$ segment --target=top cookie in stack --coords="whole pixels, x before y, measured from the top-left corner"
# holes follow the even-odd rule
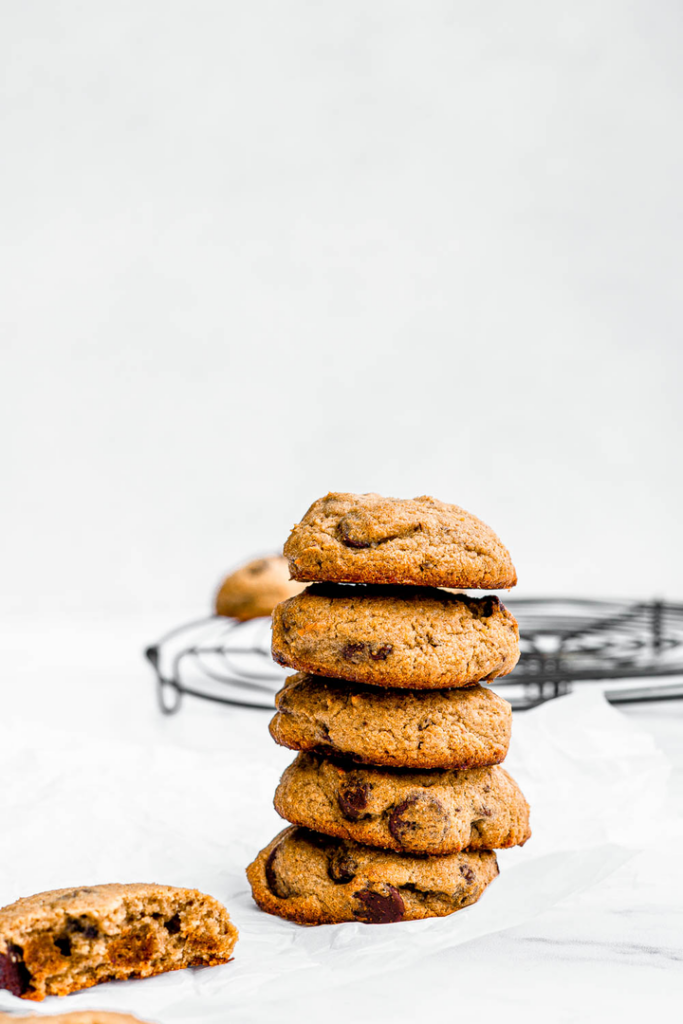
[[[284,546],[293,579],[314,584],[274,609],[272,651],[277,662],[299,670],[278,695],[270,733],[278,743],[301,752],[283,776],[274,801],[278,812],[297,827],[284,830],[257,858],[248,871],[255,898],[264,910],[307,924],[358,920],[375,923],[445,915],[475,901],[498,871],[493,849],[522,843],[529,837],[528,806],[515,783],[499,765],[507,754],[512,714],[507,702],[479,683],[510,673],[519,658],[517,622],[494,595],[478,598],[437,588],[478,589],[509,588],[517,582],[508,550],[488,526],[463,510],[428,497],[405,500],[337,493],[315,501]]]
[[[331,493],[314,503],[293,530],[284,548],[292,579],[304,582],[325,581],[355,583],[415,585],[487,590],[512,588],[518,580],[508,551],[488,526],[460,507],[426,496],[410,499],[384,498],[375,494]]]

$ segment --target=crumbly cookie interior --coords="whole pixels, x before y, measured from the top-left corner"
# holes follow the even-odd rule
[[[75,915],[58,900],[44,913],[30,917],[24,925],[17,921],[5,943],[6,951],[0,954],[0,982],[17,996],[40,1000],[46,995],[61,995],[111,980],[148,976],[190,966],[216,965],[229,959],[237,934],[220,903],[199,894],[194,898],[180,897],[171,891],[144,898],[126,897],[106,909],[93,908]]]

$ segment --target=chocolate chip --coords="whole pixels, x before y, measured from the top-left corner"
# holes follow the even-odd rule
[[[344,846],[334,849],[331,853],[328,864],[328,874],[331,880],[336,884],[344,884],[350,882],[355,876],[358,869],[358,865],[348,852]]]
[[[497,596],[489,596],[480,603],[481,614],[485,617],[490,617],[499,606],[499,602]]]
[[[475,874],[473,870],[470,866],[466,864],[462,864],[460,867],[460,873],[467,882],[471,884],[475,881]]]
[[[391,834],[401,844],[410,845],[409,841],[412,835],[418,832],[427,833],[432,842],[437,842],[442,838],[447,826],[447,819],[443,805],[434,797],[419,793],[411,795],[395,806],[389,818],[388,827]]]
[[[67,901],[78,896],[90,894],[94,892],[93,888],[86,887],[83,887],[70,891],[58,897],[62,901]]]
[[[181,929],[181,923],[179,915],[175,914],[172,918],[164,922],[164,926],[169,933],[170,934],[174,935],[179,933]]]
[[[99,930],[96,924],[86,917],[74,918],[76,917],[67,917],[67,929],[69,933],[81,935],[87,939],[92,939],[97,938],[99,934]]]
[[[31,975],[24,962],[22,948],[12,944],[8,944],[7,953],[0,953],[0,989],[7,989],[12,995],[22,996],[28,992],[31,986]]]
[[[297,828],[297,837],[320,849],[325,849],[334,841],[327,836],[314,830],[302,827]]]
[[[405,911],[405,905],[400,893],[395,887],[389,884],[382,885],[382,891],[374,891],[366,888],[353,894],[355,898],[361,902],[362,906],[354,911],[354,916],[364,922],[370,924],[393,923],[401,920]]]
[[[371,783],[359,783],[343,789],[339,792],[337,798],[340,809],[342,813],[348,820],[355,821],[359,820],[367,806],[368,796],[372,789]]]
[[[277,890],[278,880],[274,868],[274,862],[278,847],[272,850],[267,859],[265,866],[265,871],[266,881],[269,888],[274,895],[278,895]]]
[[[353,527],[354,523],[349,523],[342,519],[339,524],[339,532],[341,540],[346,546],[356,549],[363,549],[371,547],[371,542],[363,538],[351,536],[348,528]]]
[[[66,936],[62,936],[53,939],[54,944],[59,950],[63,957],[70,957],[72,949],[70,937]]]
[[[385,644],[377,648],[370,650],[370,656],[373,661],[381,661],[386,660],[393,650],[393,645],[389,644]]]
[[[428,728],[434,725],[434,720],[430,718],[424,718],[418,722],[418,731],[423,731]]]
[[[347,642],[341,650],[341,655],[347,660],[356,660],[364,654],[366,645],[362,642]]]

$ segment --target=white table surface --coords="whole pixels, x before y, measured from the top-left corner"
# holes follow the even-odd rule
[[[454,1020],[529,1022],[641,1021],[646,1014],[678,1019],[683,1000],[683,701],[625,708],[650,732],[673,764],[668,805],[660,836],[651,836],[651,846],[598,885],[562,903],[522,927],[483,938],[422,962],[412,976],[390,970],[350,985],[340,976],[338,987],[307,999],[278,999],[276,987],[254,1002],[248,1021],[300,1021],[303,1015],[334,1022]],[[153,743],[157,740],[186,747],[220,746],[222,715],[261,713],[224,709],[189,699],[178,715],[164,719],[157,710],[151,670],[141,656],[142,649],[172,625],[166,615],[146,618],[78,621],[38,616],[7,621],[0,637],[3,717],[73,729],[81,728]],[[269,717],[263,712],[264,730]]]

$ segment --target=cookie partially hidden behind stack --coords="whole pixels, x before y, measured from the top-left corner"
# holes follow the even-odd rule
[[[313,504],[284,545],[293,579],[314,584],[276,607],[273,617],[273,656],[280,664],[298,669],[277,696],[271,734],[277,743],[301,752],[283,775],[275,797],[276,810],[291,824],[260,853],[247,871],[256,903],[268,912],[305,925],[349,921],[383,923],[446,915],[477,901],[498,872],[494,849],[523,844],[530,836],[528,804],[516,783],[501,766],[510,744],[511,710],[508,703],[481,683],[511,673],[519,657],[519,632],[514,618],[495,595],[477,598],[439,588],[486,590],[514,586],[517,576],[508,552],[491,529],[461,508],[426,497],[409,500],[389,499],[374,495],[331,494]]]
[[[239,567],[224,579],[215,597],[215,610],[217,615],[234,618],[240,621],[246,621],[256,618],[270,616],[275,606],[286,599],[298,593],[303,589],[303,585],[290,580],[287,560],[281,555],[271,555],[253,560]]]

